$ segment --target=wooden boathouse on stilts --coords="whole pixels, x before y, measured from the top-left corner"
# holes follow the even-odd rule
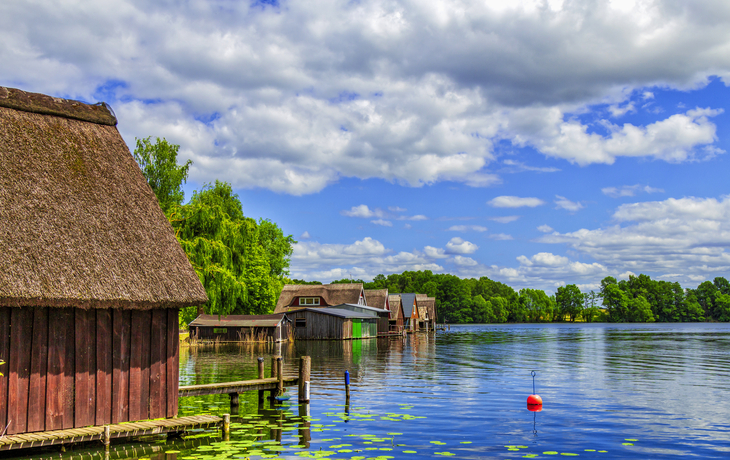
[[[9,435],[177,416],[178,408],[178,308],[206,303],[206,294],[152,192],[116,127],[117,120],[106,104],[93,105],[0,87],[0,360],[6,362],[0,368],[0,431]]]

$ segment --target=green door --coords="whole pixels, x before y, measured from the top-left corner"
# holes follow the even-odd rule
[[[361,319],[353,319],[352,332],[352,337],[353,339],[362,337],[362,330]]]

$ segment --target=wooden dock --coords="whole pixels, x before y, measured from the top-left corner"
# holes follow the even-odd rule
[[[179,397],[191,396],[221,394],[236,394],[251,391],[269,391],[276,390],[279,384],[279,379],[275,377],[273,378],[267,378],[250,380],[219,383],[198,385],[184,386],[179,386]],[[299,378],[296,377],[282,379],[284,386],[290,386],[298,384]]]
[[[103,442],[108,439],[124,438],[172,433],[180,433],[197,428],[221,427],[223,423],[223,418],[211,415],[204,415],[144,421],[101,426],[93,426],[82,428],[11,435],[0,437],[0,451],[43,447],[47,446],[94,441],[99,441]]]

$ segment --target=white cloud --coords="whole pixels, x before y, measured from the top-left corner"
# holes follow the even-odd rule
[[[505,224],[508,223],[518,220],[520,216],[502,216],[500,217],[493,217],[489,218],[489,219],[499,223]]]
[[[543,200],[533,197],[502,196],[499,196],[487,202],[487,204],[494,207],[503,208],[535,207],[545,204]]]
[[[368,206],[363,204],[364,205],[354,206],[348,211],[344,210],[340,212],[342,215],[350,217],[368,218],[375,217],[383,217],[383,213],[382,210],[378,209],[371,210]]]
[[[392,206],[387,208],[393,212],[403,212],[407,211],[407,209],[398,207],[399,206]]]
[[[501,163],[509,167],[508,173],[509,171],[514,173],[527,171],[536,172],[548,172],[546,173],[557,172],[561,170],[559,168],[551,167],[535,167],[526,165],[523,163],[515,160],[507,159]]]
[[[630,124],[619,126],[604,120],[602,124],[610,132],[606,136],[596,133],[588,133],[588,127],[574,120],[562,121],[563,115],[556,109],[531,109],[525,111],[543,111],[544,126],[539,136],[527,135],[521,138],[521,143],[533,145],[547,155],[564,159],[582,166],[596,163],[613,164],[617,157],[650,157],[676,163],[714,155],[720,151],[716,148],[702,149],[716,142],[716,127],[709,119],[723,112],[707,108],[697,108],[682,114],[675,114],[646,126],[637,126]]]
[[[448,228],[447,231],[451,231],[466,232],[471,231],[480,232],[484,232],[488,230],[488,228],[486,227],[475,225],[456,225]]]
[[[459,266],[473,267],[478,265],[478,262],[471,258],[463,256],[457,255],[458,256],[454,256],[454,263]]]
[[[425,254],[429,257],[438,259],[441,258],[447,258],[448,256],[443,248],[437,248],[429,246],[426,246],[424,249]]]
[[[543,233],[548,233],[553,232],[553,228],[545,224],[538,227],[537,226],[537,230]]]
[[[471,254],[478,250],[478,246],[474,244],[459,237],[453,237],[446,245],[446,249],[448,253],[455,254]]]
[[[310,239],[311,237],[308,231],[304,231],[300,236],[300,239]]]
[[[642,192],[649,193],[663,193],[664,189],[656,188],[647,185],[643,186],[639,184],[634,185],[617,187],[606,187],[601,189],[602,193],[612,198],[629,197],[634,196],[638,193]]]
[[[314,279],[326,282],[347,277],[351,274],[355,278],[371,279],[376,275],[382,273],[401,273],[407,270],[431,270],[435,272],[443,271],[443,267],[433,262],[432,257],[418,251],[410,252],[401,251],[395,254],[378,241],[367,237],[352,244],[322,244],[314,242],[301,242],[294,245],[292,254],[291,273],[293,278]]]
[[[555,205],[556,204],[558,209],[563,209],[574,212],[579,210],[585,207],[579,202],[573,202],[562,196],[556,195]]]
[[[652,87],[691,89],[705,86],[713,74],[730,80],[730,32],[716,24],[724,18],[716,7],[699,0],[674,9],[657,0],[647,0],[617,9],[614,2],[463,2],[456,0],[425,2],[335,2],[331,0],[283,2],[277,7],[247,2],[227,3],[224,15],[216,2],[158,3],[118,0],[111,6],[82,1],[65,3],[62,9],[48,0],[33,2],[0,2],[1,82],[55,95],[111,102],[120,119],[119,129],[127,142],[154,134],[181,145],[181,159],[195,160],[190,179],[200,184],[221,178],[237,188],[259,187],[297,195],[317,192],[344,177],[375,178],[415,187],[447,180],[481,188],[501,181],[489,168],[495,160],[494,144],[505,140],[516,145],[531,145],[543,154],[578,164],[611,163],[618,157],[649,157],[677,163],[716,153],[716,126],[710,121],[719,111],[700,107],[642,125],[615,125],[604,120],[584,125],[574,117],[602,106],[617,115],[639,100],[652,100]],[[606,132],[591,130],[602,125]]]
[[[399,215],[398,220],[400,220],[419,221],[428,220],[428,217],[424,215],[416,215],[412,216],[400,216]]]
[[[511,235],[503,233],[498,233],[500,234],[493,234],[489,235],[489,238],[494,240],[501,241],[506,241],[515,239],[511,236]]]
[[[379,219],[371,221],[372,224],[383,226],[392,227],[392,222],[382,219]]]
[[[661,275],[668,273],[684,273],[684,278],[676,280],[682,283],[694,283],[697,278],[707,279],[715,274],[730,272],[730,253],[726,250],[730,245],[730,198],[724,196],[719,199],[690,197],[678,199],[672,198],[662,201],[627,204],[618,207],[612,217],[617,224],[592,230],[584,229],[562,234],[555,233],[541,237],[539,241],[545,243],[564,244],[581,254],[597,261],[613,273],[643,273]]]

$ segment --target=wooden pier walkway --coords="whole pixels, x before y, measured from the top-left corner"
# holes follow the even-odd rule
[[[0,451],[43,447],[55,445],[93,441],[100,441],[104,442],[107,436],[111,439],[163,434],[168,433],[179,433],[198,428],[220,427],[223,423],[223,418],[211,415],[194,416],[126,423],[112,425],[98,426],[93,426],[82,428],[9,435],[0,437]],[[108,435],[104,434],[108,427]]]
[[[185,386],[179,386],[179,397],[189,396],[242,393],[249,391],[267,391],[276,390],[279,383],[279,379],[275,377],[273,378],[267,378],[241,381]],[[290,386],[298,384],[299,377],[282,378],[283,386]]]

